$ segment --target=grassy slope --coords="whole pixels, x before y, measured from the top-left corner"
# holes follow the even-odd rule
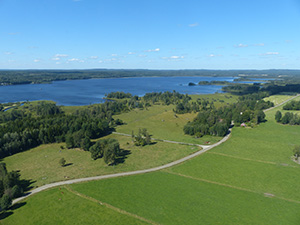
[[[160,105],[155,105],[145,110],[141,110],[137,109],[120,115],[116,115],[115,117],[123,120],[127,124],[117,127],[117,131],[122,133],[131,134],[133,130],[136,134],[139,128],[146,128],[152,136],[154,138],[176,141],[183,142],[199,144],[204,144],[207,142],[214,143],[220,140],[220,137],[209,136],[205,136],[200,139],[196,139],[193,137],[188,135],[184,135],[183,130],[184,125],[189,121],[193,120],[197,114],[195,113],[179,114],[175,114],[172,110],[176,107],[173,105],[166,106]],[[238,97],[227,94],[215,94],[213,95],[192,95],[192,101],[196,101],[198,97],[199,98],[203,98],[210,101],[213,101],[216,107],[219,107],[236,101]]]
[[[189,143],[202,144],[208,141],[214,143],[221,139],[220,137],[205,136],[200,139],[196,139],[193,137],[188,135],[184,135],[183,130],[184,125],[189,121],[192,121],[196,115],[195,113],[181,114],[176,114],[176,118],[173,110],[174,106],[164,106],[156,105],[146,110],[134,110],[114,117],[122,120],[127,124],[117,127],[117,131],[122,133],[131,134],[133,129],[136,135],[139,128],[146,128],[153,138],[183,142]]]
[[[117,138],[120,143],[121,148],[130,152],[130,154],[126,156],[124,163],[121,163],[115,166],[107,166],[102,159],[92,160],[89,152],[73,149],[67,149],[61,150],[60,147],[63,144],[55,144],[43,145],[25,152],[6,157],[4,160],[10,170],[20,170],[22,179],[30,179],[33,181],[37,181],[32,186],[39,186],[57,181],[76,178],[85,177],[136,170],[155,167],[175,160],[183,157],[199,149],[199,148],[193,146],[177,145],[168,143],[158,142],[152,145],[141,147],[134,146],[131,141],[130,137],[115,135],[110,135],[106,137]],[[61,158],[65,158],[67,162],[65,163],[73,163],[70,165],[62,168],[58,163]]]
[[[0,224],[15,225],[26,225],[67,224],[77,225],[88,224],[148,224],[134,217],[122,214],[97,203],[80,197],[63,188],[56,188],[42,192],[38,195],[34,196],[23,205],[25,203],[20,203],[15,206],[18,209],[7,211],[6,215],[0,213],[0,218],[5,219],[0,221]]]
[[[298,194],[300,166],[291,161],[292,149],[295,144],[300,144],[298,137],[300,130],[300,126],[292,126],[277,124],[274,120],[276,109],[266,113],[268,121],[255,128],[234,128],[231,138],[225,143],[198,157],[179,165],[160,172],[91,182],[71,185],[72,189],[127,211],[162,224],[285,224],[298,224],[300,219],[298,212],[300,207],[300,194]],[[266,197],[265,193],[273,194],[274,198]]]
[[[289,202],[272,198],[268,198],[258,194],[230,188],[179,176],[162,172],[155,173],[91,182],[71,185],[72,189],[113,205],[117,207],[138,215],[152,220],[162,224],[265,224],[296,224],[298,215],[299,204]]]

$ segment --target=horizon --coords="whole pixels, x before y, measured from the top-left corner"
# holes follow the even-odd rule
[[[0,70],[90,70],[100,68],[110,70],[219,70],[300,70],[300,42],[299,38],[300,32],[297,28],[300,21],[300,3],[296,0],[281,1],[277,0],[242,2],[235,0],[226,1],[214,0],[209,2],[192,0],[184,1],[174,0],[143,2],[136,0],[125,1],[101,2],[94,0],[57,0],[49,1],[31,0],[24,2],[13,0],[1,0],[0,5],[1,30],[0,63]]]

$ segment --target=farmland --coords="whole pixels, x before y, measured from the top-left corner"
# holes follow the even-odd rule
[[[60,188],[68,195],[65,202],[58,200],[61,195],[57,188],[34,195],[26,200],[19,208],[6,212],[13,214],[5,216],[1,223],[6,224],[21,224],[21,219],[27,215],[38,215],[42,216],[46,213],[50,216],[44,216],[41,224],[51,224],[51,216],[56,214],[52,209],[46,212],[42,208],[50,204],[61,204],[62,212],[68,215],[74,212],[74,219],[80,216],[72,206],[77,200],[83,206],[88,205],[86,210],[91,210],[97,214],[85,219],[88,223],[99,224],[116,224],[129,224],[141,223],[158,224],[292,224],[297,224],[299,220],[298,214],[300,203],[300,196],[298,192],[300,170],[300,166],[291,160],[293,146],[300,143],[298,136],[300,127],[296,126],[281,125],[275,122],[274,117],[277,108],[266,112],[266,122],[252,128],[235,127],[228,141],[202,155],[178,165],[158,172],[68,185]],[[101,211],[107,211],[115,216],[112,220],[104,218],[98,220]],[[149,110],[141,112],[150,114],[143,117],[150,118],[152,113],[163,114],[167,112]],[[61,218],[62,223],[70,224],[70,219]],[[36,210],[37,201],[40,205],[40,209]],[[146,161],[147,157],[136,161]],[[143,118],[140,114],[134,118]],[[130,125],[132,121],[124,119]],[[176,148],[182,145],[175,145]],[[79,209],[83,210],[80,205]]]

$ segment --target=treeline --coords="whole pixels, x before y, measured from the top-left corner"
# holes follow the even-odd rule
[[[295,77],[299,74],[299,70],[130,70],[126,70],[118,69],[114,70],[102,69],[96,69],[92,70],[0,70],[0,85],[15,85],[20,84],[43,83],[48,83],[54,81],[70,80],[81,79],[104,78],[138,77],[171,76],[223,76],[228,77],[237,76],[240,74],[251,77],[260,77],[263,75],[268,74],[268,78],[273,77],[277,77],[283,75],[290,77]]]
[[[229,81],[202,81],[198,82],[198,85],[226,85],[230,83]]]
[[[286,112],[282,117],[282,113],[279,111],[277,111],[275,115],[275,118],[276,122],[284,124],[295,125],[300,125],[300,118],[297,113]]]
[[[64,113],[51,110],[46,110],[47,109],[55,108],[52,103],[42,103],[45,109],[42,113],[36,116],[29,112],[23,113],[26,116],[2,124],[0,132],[0,157],[2,158],[37,146],[43,144],[66,141],[68,148],[81,147],[86,148],[88,140],[92,138],[99,138],[109,133],[115,125],[123,123],[122,121],[113,119],[112,115],[119,113],[126,109],[122,103],[114,102],[106,102],[100,105],[83,110],[78,110],[74,113],[69,115],[64,114]],[[47,115],[43,114],[48,111]],[[38,110],[39,106],[36,107]]]
[[[258,93],[264,92],[262,93],[267,93],[268,96],[277,94],[282,93],[299,93],[300,91],[300,84],[293,84],[285,83],[281,80],[282,84],[278,85],[271,82],[270,84],[265,84],[261,85],[260,83],[248,84],[231,84],[227,86],[222,87],[222,91],[231,93],[233,94],[242,95]]]
[[[174,104],[174,105],[180,102],[186,102],[192,99],[191,98],[191,97],[186,94],[181,94],[175,91],[171,92],[167,91],[168,92],[160,92],[146,93],[142,98],[146,103],[150,103],[155,104],[160,102],[166,105]]]
[[[293,101],[295,100],[291,101],[285,104],[283,107],[284,110],[300,110],[300,101]]]
[[[78,147],[88,151],[91,145],[90,139],[95,139],[107,135],[116,125],[120,125],[124,122],[118,119],[114,120],[113,115],[128,111],[135,108],[142,108],[149,107],[153,104],[174,104],[191,98],[187,95],[180,94],[175,92],[153,93],[146,94],[144,97],[133,96],[129,100],[119,101],[108,101],[102,104],[90,106],[76,111],[71,114],[65,114],[60,107],[50,102],[40,102],[35,106],[30,106],[25,105],[19,109],[13,109],[6,112],[0,112],[0,121],[2,124],[0,131],[0,158],[15,154],[43,144],[58,142],[66,142],[67,148],[74,148]]]
[[[121,99],[128,98],[132,98],[132,94],[131,93],[117,92],[112,92],[110,93],[105,95],[107,99],[108,98]]]
[[[256,100],[260,98],[259,94],[254,94],[240,97],[238,102],[217,109],[211,106],[208,108],[204,108],[200,111],[195,119],[191,122],[189,122],[185,125],[183,130],[185,134],[192,135],[197,137],[201,137],[204,135],[225,136],[233,120],[235,126],[245,122],[248,123],[248,122],[258,124],[265,121],[265,115],[263,111],[265,109],[273,106],[273,103],[269,102],[270,101],[266,102],[262,100]]]
[[[214,103],[204,99],[197,99],[197,100],[193,102],[187,101],[183,101],[178,103],[173,111],[176,113],[181,114],[194,112],[198,112],[202,110],[205,110],[214,108]]]
[[[22,183],[20,180],[20,176],[19,172],[16,171],[8,172],[5,163],[0,163],[0,212],[4,210],[6,210],[10,207],[12,203],[12,199],[19,197],[23,194]]]
[[[256,93],[260,90],[260,85],[259,83],[255,83],[253,84],[232,84],[222,87],[222,91],[232,93],[230,94],[243,95],[249,94]]]

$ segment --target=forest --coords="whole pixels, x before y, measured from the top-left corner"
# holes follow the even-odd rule
[[[287,103],[283,106],[283,110],[300,110],[300,101],[291,101]]]
[[[102,104],[93,105],[86,108],[82,108],[77,110],[71,114],[64,113],[59,106],[51,102],[39,102],[35,105],[23,106],[18,109],[12,109],[5,112],[0,112],[0,123],[2,123],[0,133],[0,158],[15,154],[19,152],[24,151],[37,146],[41,144],[66,142],[66,148],[81,148],[88,151],[92,144],[90,139],[96,139],[111,133],[116,125],[121,125],[122,121],[118,119],[114,120],[113,115],[128,111],[137,108],[142,109],[149,107],[153,104],[165,104],[163,105],[175,104],[190,98],[189,96],[177,93],[177,92],[152,93],[147,94],[143,97],[133,96],[129,100],[115,101],[108,101]],[[111,96],[119,95],[113,93]]]
[[[230,77],[234,76],[236,77],[240,75],[244,78],[251,77],[260,77],[263,75],[267,78],[276,78],[284,76],[286,80],[291,80],[292,83],[297,79],[299,83],[299,79],[295,78],[299,74],[299,70],[146,70],[114,69],[92,69],[88,70],[0,70],[0,85],[12,85],[25,84],[44,83],[48,83],[54,81],[82,79],[107,78],[137,77],[156,76],[166,76],[164,77],[173,76],[217,76]]]

